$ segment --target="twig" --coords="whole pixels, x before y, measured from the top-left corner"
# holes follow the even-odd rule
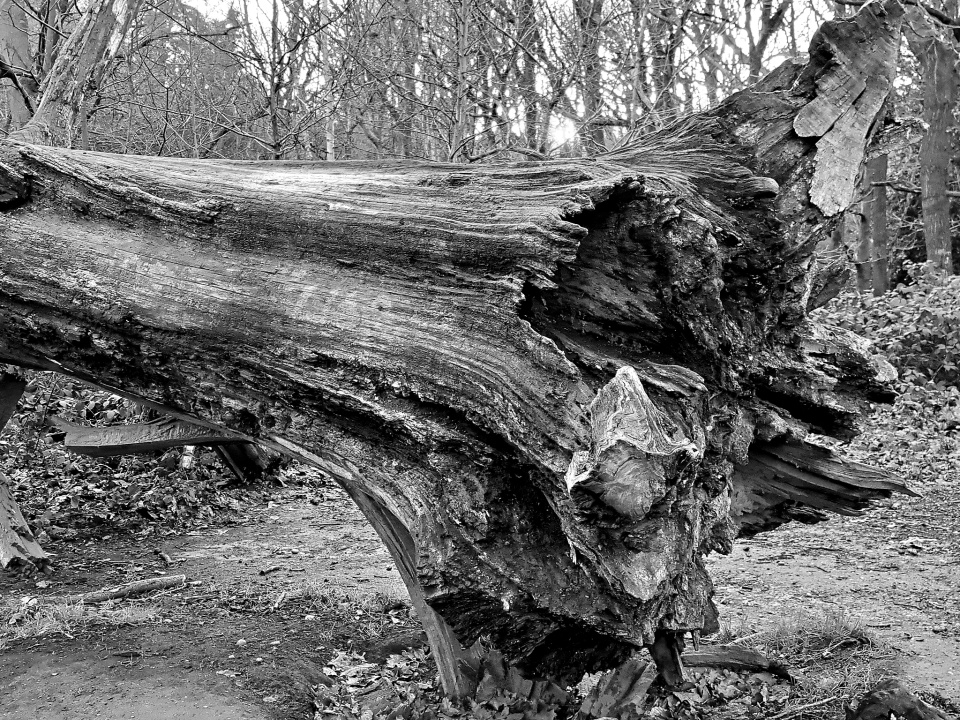
[[[805,711],[811,709],[825,705],[835,701],[842,700],[844,696],[836,696],[793,708],[773,716],[768,720],[786,720],[800,714]]]
[[[876,181],[871,183],[874,186],[883,186],[891,188],[893,190],[913,194],[922,194],[922,189],[915,187],[901,184],[894,181]],[[947,190],[945,194],[949,197],[960,197],[960,191]]]
[[[185,575],[159,577],[136,581],[112,588],[86,593],[70,598],[76,602],[92,603],[138,595],[157,590],[179,587],[185,584],[186,580]]]

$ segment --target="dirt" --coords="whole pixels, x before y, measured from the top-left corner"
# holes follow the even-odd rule
[[[84,718],[161,720],[286,719],[311,718],[311,686],[323,680],[322,667],[336,648],[359,650],[375,661],[424,641],[415,617],[391,600],[403,596],[399,576],[380,541],[348,499],[337,490],[282,490],[269,505],[248,512],[241,524],[161,537],[107,536],[91,541],[53,543],[58,569],[51,577],[26,579],[0,575],[0,600],[28,596],[67,595],[161,574],[185,574],[192,585],[151,598],[124,602],[158,607],[161,621],[141,626],[88,629],[70,637],[60,634],[12,642],[0,654],[0,719],[70,720]],[[931,689],[952,700],[960,699],[960,530],[953,519],[960,514],[960,500],[953,484],[929,488],[924,498],[890,501],[862,518],[837,518],[815,527],[788,527],[739,544],[730,557],[711,560],[722,618],[744,634],[772,627],[780,617],[801,612],[842,612],[859,619],[901,656],[904,675],[919,689]],[[173,560],[169,566],[156,550]]]
[[[284,491],[267,506],[250,512],[241,526],[202,529],[163,538],[119,536],[78,543],[62,542],[50,545],[58,568],[52,576],[26,579],[0,575],[0,601],[26,596],[69,595],[160,574],[185,574],[192,585],[147,599],[123,601],[128,605],[158,606],[161,621],[141,626],[88,629],[72,638],[60,634],[13,642],[0,653],[0,719],[70,720],[92,718],[136,720],[311,718],[310,690],[322,677],[322,667],[335,649],[359,650],[375,661],[401,649],[424,644],[418,621],[394,599],[405,597],[400,578],[385,548],[347,497],[338,491]],[[168,565],[156,550],[166,554],[173,562]]]
[[[711,565],[722,620],[743,635],[774,627],[780,618],[801,613],[841,613],[861,622],[898,656],[904,679],[918,689],[934,691],[956,702],[960,697],[960,523],[960,493],[952,481],[926,487],[921,498],[899,498],[885,502],[862,517],[836,517],[812,527],[792,525],[738,544],[731,556],[712,559]]]

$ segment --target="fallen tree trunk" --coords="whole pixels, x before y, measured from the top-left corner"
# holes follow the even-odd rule
[[[709,631],[718,625],[703,554],[729,550],[738,533],[765,530],[793,519],[816,521],[824,510],[859,513],[869,499],[903,488],[896,480],[850,465],[806,442],[810,431],[845,437],[855,434],[867,402],[890,398],[891,369],[852,334],[807,322],[806,313],[837,289],[839,267],[819,268],[813,251],[851,201],[865,147],[890,87],[899,33],[900,6],[873,3],[851,20],[828,23],[817,33],[808,65],[789,64],[718,108],[597,159],[477,166],[400,162],[254,163],[112,156],[8,142],[1,144],[0,360],[68,374],[139,399],[194,424],[220,428],[316,464],[344,485],[385,538],[420,608],[428,612],[434,648],[448,647],[450,675],[468,659],[454,646],[486,635],[520,668],[562,679],[619,663],[639,646],[649,645],[662,672],[676,677],[683,633]]]

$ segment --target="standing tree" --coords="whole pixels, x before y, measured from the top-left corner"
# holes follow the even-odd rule
[[[951,161],[954,154],[953,130],[956,126],[954,115],[958,89],[957,54],[953,39],[945,36],[947,32],[924,8],[911,8],[906,39],[921,65],[923,118],[926,128],[921,143],[919,157],[923,233],[927,260],[941,274],[952,274],[954,270],[949,189]],[[957,17],[958,2],[947,2],[947,15]]]

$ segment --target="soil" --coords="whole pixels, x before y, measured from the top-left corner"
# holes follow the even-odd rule
[[[124,604],[149,604],[159,608],[161,621],[141,626],[87,629],[71,637],[59,634],[11,642],[0,654],[0,719],[208,720],[311,719],[311,686],[323,681],[322,668],[335,649],[357,649],[373,661],[425,641],[415,618],[395,600],[403,596],[399,576],[379,540],[344,494],[336,490],[283,490],[266,506],[248,511],[240,524],[163,537],[120,535],[79,542],[58,541],[47,548],[56,554],[57,568],[50,577],[19,578],[0,574],[0,601],[27,596],[68,595],[163,573],[186,575],[192,586]],[[789,527],[740,543],[730,557],[711,560],[722,618],[744,634],[773,626],[780,618],[801,612],[842,612],[860,620],[901,654],[904,675],[919,689],[929,689],[955,701],[960,699],[960,531],[954,520],[960,513],[960,500],[953,484],[929,488],[925,497],[891,500],[861,518],[838,518],[814,527]],[[173,560],[169,566],[156,550]]]
[[[732,555],[710,561],[722,620],[741,636],[775,627],[782,618],[805,614],[838,613],[859,621],[898,655],[903,678],[916,689],[933,691],[955,702],[960,698],[960,523],[960,493],[954,483],[946,482],[923,489],[923,497],[887,500],[861,517],[835,517],[812,528],[796,524],[738,543]]]
[[[232,720],[312,718],[311,687],[322,680],[322,667],[336,649],[357,650],[375,662],[405,648],[423,645],[425,639],[415,617],[401,604],[406,595],[399,576],[384,546],[347,497],[337,490],[283,491],[265,507],[250,511],[240,526],[198,529],[166,538],[118,536],[80,542],[51,543],[47,549],[56,554],[56,570],[49,577],[18,578],[0,574],[0,601],[27,596],[70,595],[161,574],[185,574],[192,585],[145,599],[123,601],[127,605],[148,604],[159,608],[161,621],[140,626],[88,629],[72,638],[60,634],[11,642],[0,654],[0,719],[66,720],[96,718],[107,720]],[[156,550],[173,560],[169,567]]]

